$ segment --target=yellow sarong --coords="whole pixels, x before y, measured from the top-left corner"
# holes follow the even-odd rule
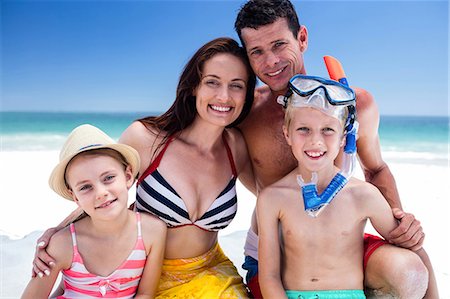
[[[242,279],[231,261],[225,256],[218,243],[210,250],[202,255],[193,258],[183,259],[165,259],[163,263],[162,271],[158,290],[156,298],[161,299],[175,298],[179,299],[208,298],[206,299],[227,298],[249,298],[247,291]]]

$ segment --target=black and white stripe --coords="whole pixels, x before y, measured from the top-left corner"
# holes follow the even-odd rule
[[[166,223],[168,227],[175,227],[183,225],[195,225],[203,229],[211,231],[217,231],[228,226],[237,213],[237,200],[235,184],[237,180],[233,176],[228,184],[215,200],[204,215],[195,222],[191,221],[186,207],[184,202],[177,193],[161,175],[157,169],[144,179],[137,187],[136,204],[137,210],[151,213],[158,217]]]

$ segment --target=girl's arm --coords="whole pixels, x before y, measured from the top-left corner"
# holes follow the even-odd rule
[[[68,230],[64,229],[55,234],[51,239],[47,249],[49,253],[55,258],[55,263],[51,272],[43,277],[35,277],[31,279],[24,291],[21,298],[24,299],[30,298],[31,299],[47,299],[50,294],[60,271],[69,268],[71,264],[73,251],[71,246],[72,244],[70,234]]]
[[[139,285],[137,293],[135,297],[140,299],[149,298],[155,298],[159,283],[164,255],[167,229],[166,224],[157,218],[152,216],[141,213],[141,219],[143,239],[147,250],[147,258],[143,273]]]
[[[258,253],[259,281],[263,297],[268,298],[287,298],[281,280],[281,269],[280,267],[281,255],[278,230],[279,226],[279,209],[276,198],[279,196],[269,187],[261,192],[257,199],[257,212],[259,239]]]

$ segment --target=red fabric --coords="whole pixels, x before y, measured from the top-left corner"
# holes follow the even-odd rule
[[[260,286],[259,283],[258,274],[255,275],[255,276],[251,278],[247,285],[250,290],[253,297],[253,298],[257,299],[261,299],[263,298],[261,292]]]
[[[150,174],[155,171],[158,167],[163,156],[167,148],[172,141],[173,140],[173,136],[172,136],[170,137],[169,137],[166,143],[163,148],[160,152],[156,158],[149,166],[140,177],[137,182],[137,185],[139,185],[142,181],[144,179]]]
[[[363,267],[364,265],[364,271],[365,271],[368,261],[373,252],[378,248],[383,245],[388,243],[387,241],[377,236],[365,233],[364,236],[364,254],[363,258],[364,262]]]
[[[232,152],[225,137],[225,134],[222,134],[222,138],[225,146],[230,163],[232,170],[233,175],[236,179],[238,177],[236,168],[235,166],[233,157]]]

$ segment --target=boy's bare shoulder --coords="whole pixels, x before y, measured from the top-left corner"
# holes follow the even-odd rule
[[[372,198],[381,194],[379,190],[373,185],[372,184],[362,180],[352,177],[349,181],[345,188],[356,198],[365,199]]]
[[[258,197],[263,197],[261,198],[269,197],[273,200],[280,200],[285,198],[291,192],[295,191],[300,190],[299,185],[295,182],[296,178],[292,172],[287,175],[274,183],[268,186],[263,189]]]

